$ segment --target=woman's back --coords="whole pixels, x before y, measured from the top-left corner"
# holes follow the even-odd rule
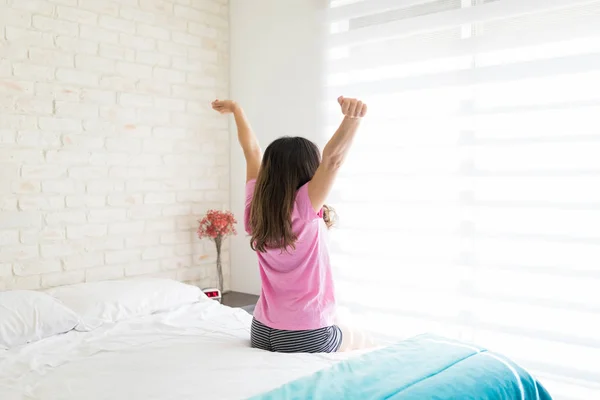
[[[256,319],[271,328],[285,330],[311,330],[333,325],[335,314],[335,305],[334,290],[326,238],[327,230],[321,213],[316,213],[308,196],[308,184],[304,184],[297,192],[291,215],[292,231],[296,237],[295,248],[281,249],[268,249],[264,252],[257,252],[262,286],[260,298],[253,315]],[[246,184],[245,225],[246,231],[251,235],[250,212],[256,181],[252,180]]]

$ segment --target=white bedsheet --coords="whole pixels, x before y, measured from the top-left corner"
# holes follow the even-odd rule
[[[171,399],[243,399],[267,391],[287,382],[329,366],[342,359],[353,356],[348,353],[324,354],[278,354],[249,348],[249,331],[251,316],[242,310],[229,308],[212,301],[185,306],[176,310],[123,322],[89,332],[72,332],[50,338],[10,351],[0,351],[0,400],[62,399],[66,400]]]

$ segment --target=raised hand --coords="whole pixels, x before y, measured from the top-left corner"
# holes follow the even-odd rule
[[[222,114],[233,114],[237,129],[238,139],[246,160],[246,182],[257,178],[262,158],[262,152],[258,141],[244,112],[243,108],[234,101],[230,100],[219,100],[217,99],[210,104],[214,110]]]
[[[234,113],[238,106],[236,102],[231,100],[219,100],[217,99],[211,103],[212,109],[222,114],[225,114]]]
[[[340,96],[337,100],[341,107],[342,114],[347,117],[352,118],[361,118],[365,116],[367,112],[367,105],[361,101],[357,99],[351,98],[347,98]]]

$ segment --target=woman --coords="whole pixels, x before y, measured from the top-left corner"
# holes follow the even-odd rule
[[[238,138],[246,159],[246,197],[244,221],[247,233],[251,235],[251,246],[258,256],[262,287],[251,328],[251,347],[278,352],[337,352],[342,346],[343,331],[335,324],[336,313],[334,291],[325,231],[333,224],[332,212],[325,202],[360,124],[367,111],[367,106],[359,100],[341,97],[337,99],[344,118],[339,128],[324,148],[322,158],[317,146],[309,140],[298,137],[284,137],[276,140],[268,146],[263,156],[259,145],[241,107],[230,100],[212,102],[212,108],[223,114],[230,113],[234,115],[238,132]]]

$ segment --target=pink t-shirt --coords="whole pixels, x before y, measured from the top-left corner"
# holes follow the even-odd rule
[[[334,288],[326,239],[327,229],[321,214],[315,212],[310,201],[306,184],[298,190],[292,214],[292,229],[298,238],[294,249],[289,248],[287,252],[280,249],[269,249],[266,253],[257,252],[262,286],[261,295],[254,311],[254,318],[265,325],[274,329],[287,330],[311,330],[334,325],[335,306]],[[256,180],[250,180],[246,185],[246,196],[244,220],[246,232],[250,234],[249,216]]]

